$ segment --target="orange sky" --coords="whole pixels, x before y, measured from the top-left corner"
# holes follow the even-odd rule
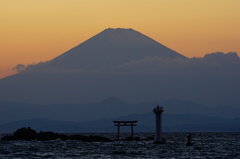
[[[236,51],[240,56],[240,0],[0,0],[0,78],[10,75],[15,73],[10,69],[18,64],[30,64],[42,61],[50,60],[107,28],[115,28],[119,27],[126,28],[132,28],[150,37],[172,49],[188,57],[201,57],[208,53],[219,51],[225,52]]]

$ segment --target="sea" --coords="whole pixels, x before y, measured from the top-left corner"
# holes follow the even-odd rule
[[[149,137],[153,137],[155,133],[135,133],[134,136],[140,138],[140,141],[127,141],[121,140],[119,141],[115,140],[118,134],[114,133],[91,133],[82,135],[97,135],[107,137],[113,139],[113,142],[89,142],[73,141],[69,140],[65,141],[60,140],[48,141],[0,141],[0,159],[43,159],[47,158],[52,159],[73,159],[78,158],[87,159],[91,158],[96,159],[102,158],[104,159],[111,158],[115,159],[146,158],[152,159],[156,158],[179,159],[240,159],[240,133],[191,133],[193,146],[186,146],[187,138],[188,133],[163,133],[163,137],[167,140],[165,144],[154,144],[152,140],[148,140]],[[129,132],[120,134],[122,139],[129,136]]]

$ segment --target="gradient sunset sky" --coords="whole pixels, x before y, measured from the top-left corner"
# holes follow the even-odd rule
[[[0,78],[13,74],[12,68],[18,64],[30,64],[50,60],[93,36],[98,33],[107,28],[132,28],[150,37],[164,45],[188,57],[201,57],[208,53],[220,51],[223,52],[237,52],[240,56],[240,0],[0,0]]]

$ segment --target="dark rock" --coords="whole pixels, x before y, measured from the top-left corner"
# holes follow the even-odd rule
[[[14,132],[14,135],[13,135],[16,140],[35,140],[37,135],[37,132],[29,127],[27,128],[21,128]]]
[[[3,140],[16,140],[14,136],[8,135],[4,136],[0,139]]]
[[[62,140],[66,140],[67,138],[67,136],[63,134],[61,134],[50,132],[42,132],[41,130],[41,132],[37,134],[37,140],[43,141],[54,140],[61,139]]]
[[[78,140],[82,141],[85,136],[76,134],[74,135],[72,135],[68,136],[68,139],[71,140]]]
[[[85,142],[111,142],[112,140],[108,138],[104,137],[91,135],[91,136],[76,135],[72,135],[68,136],[63,134],[60,134],[52,132],[43,132],[35,133],[37,132],[29,127],[27,128],[21,128],[16,131],[12,136],[9,135],[2,137],[2,140],[34,140],[47,141],[60,139],[63,140],[77,140]]]

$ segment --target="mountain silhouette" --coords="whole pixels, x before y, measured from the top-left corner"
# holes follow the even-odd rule
[[[59,56],[48,62],[42,67],[73,69],[79,68],[86,69],[104,69],[114,67],[128,62],[142,59],[146,57],[152,57],[177,58],[186,58],[186,57],[172,50],[135,30],[131,29],[124,29],[120,28],[114,29],[110,28],[106,29],[88,40],[73,48]]]
[[[121,29],[107,29],[96,35],[88,40],[57,57],[47,62],[43,62],[35,65],[31,65],[21,72],[15,75],[0,79],[0,101],[22,102],[40,104],[77,104],[97,102],[112,96],[117,97],[127,102],[143,103],[170,99],[173,98],[185,100],[190,100],[205,105],[227,105],[237,107],[240,105],[240,99],[238,96],[240,93],[240,87],[239,83],[240,79],[240,59],[236,53],[232,52],[225,54],[220,52],[209,54],[202,58],[187,58],[144,35],[132,29]],[[119,109],[124,103],[119,101],[118,104],[114,104],[114,109],[111,103],[117,99],[111,99],[106,102],[104,107],[111,112],[119,113]],[[175,101],[174,105],[179,104]],[[102,109],[102,106],[97,109]],[[128,108],[123,111],[128,111]]]

